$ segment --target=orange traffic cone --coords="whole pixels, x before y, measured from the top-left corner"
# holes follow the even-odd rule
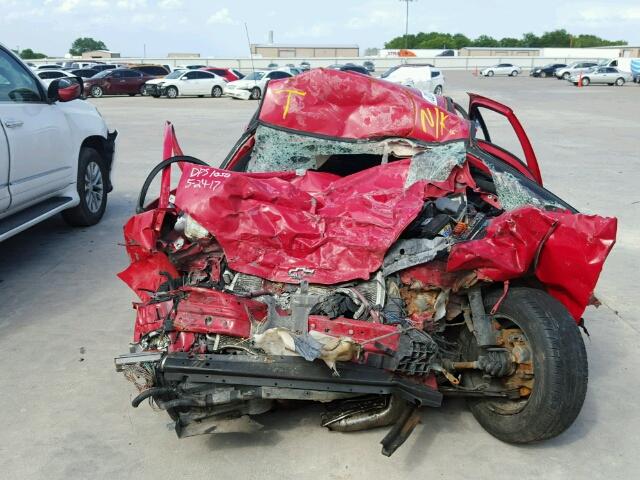
[[[578,82],[578,87],[582,88],[582,72],[580,72]]]

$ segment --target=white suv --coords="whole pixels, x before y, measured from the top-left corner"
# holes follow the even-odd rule
[[[410,64],[406,64],[390,68],[381,75],[382,79],[417,89],[423,92],[432,93],[440,96],[443,93],[444,85],[444,76],[441,71],[430,65]]]
[[[60,212],[70,225],[86,226],[95,224],[102,218],[107,204],[107,194],[112,190],[111,173],[114,157],[116,132],[109,133],[106,124],[94,106],[80,99],[83,86],[74,78],[62,78],[53,80],[47,89],[33,72],[8,49],[0,44],[0,242]]]

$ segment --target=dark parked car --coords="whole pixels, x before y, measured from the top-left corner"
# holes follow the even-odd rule
[[[371,73],[373,73],[375,70],[375,65],[373,62],[373,61],[368,60],[363,62],[363,67],[364,67]]]
[[[310,70],[311,66],[309,62],[305,61],[304,61],[302,62],[301,62],[299,67],[303,72],[306,71]]]
[[[89,69],[88,68],[86,69],[70,69],[69,72],[70,73],[76,76],[83,78],[90,78],[99,73],[99,71],[93,68]]]
[[[342,66],[339,70],[341,71],[348,72],[353,72],[369,76],[370,74],[369,70],[363,66],[356,65],[350,64],[352,65],[346,65]]]
[[[104,95],[118,95],[127,94],[131,96],[138,94],[143,94],[144,83],[154,78],[139,71],[130,69],[114,69],[100,72],[84,82],[84,88],[86,95],[98,98]]]
[[[543,77],[541,78],[551,77],[554,75],[556,70],[560,68],[564,68],[568,65],[560,63],[555,63],[551,64],[548,64],[544,66],[532,68],[530,72],[530,76],[537,77]]]
[[[166,69],[163,65],[139,64],[137,65],[129,65],[129,68],[143,73],[151,77],[156,78],[160,78],[164,77],[170,73],[170,70]]]
[[[111,64],[98,64],[91,67],[91,69],[93,69],[97,71],[109,70],[118,68],[117,65]]]

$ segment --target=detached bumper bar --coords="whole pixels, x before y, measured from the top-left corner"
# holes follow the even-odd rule
[[[306,390],[363,394],[395,394],[417,405],[436,407],[441,406],[442,394],[438,391],[425,385],[387,371],[367,366],[350,363],[342,363],[338,365],[339,376],[335,376],[331,370],[321,361],[309,362],[300,357],[274,356],[201,355],[194,357],[187,354],[170,354],[161,361],[159,370],[167,382],[187,380],[194,383],[208,383],[225,385],[264,386]]]

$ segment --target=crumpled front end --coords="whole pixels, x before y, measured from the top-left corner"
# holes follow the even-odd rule
[[[243,173],[184,162],[177,190],[169,192],[168,174],[164,174],[161,198],[125,224],[125,242],[131,265],[118,275],[138,295],[132,352],[116,359],[116,366],[140,390],[133,406],[149,399],[173,416],[179,436],[229,431],[254,431],[260,427],[255,417],[271,409],[278,400],[310,400],[331,403],[322,425],[344,432],[396,423],[383,442],[383,453],[391,454],[417,424],[417,406],[439,406],[444,393],[525,400],[531,393],[531,357],[519,339],[504,341],[474,362],[462,362],[452,333],[466,328],[478,334],[478,320],[486,316],[479,293],[493,289],[508,291],[510,283],[534,286],[554,296],[578,322],[591,298],[600,270],[615,240],[616,219],[577,214],[570,206],[517,172],[507,171],[475,155],[467,140],[451,138],[443,143],[426,142],[423,137],[434,132],[411,133],[420,121],[413,110],[384,135],[355,140],[348,137],[364,131],[343,130],[337,138],[284,129],[267,121],[283,97],[277,97],[263,112],[265,117],[244,149],[248,158]],[[500,380],[476,390],[464,383],[464,369],[477,369]],[[170,127],[165,144],[165,157],[181,152]],[[356,162],[372,162],[365,168],[352,168]],[[272,86],[264,102],[278,95]],[[308,89],[321,88],[310,79]],[[380,125],[368,124],[376,132]]]

